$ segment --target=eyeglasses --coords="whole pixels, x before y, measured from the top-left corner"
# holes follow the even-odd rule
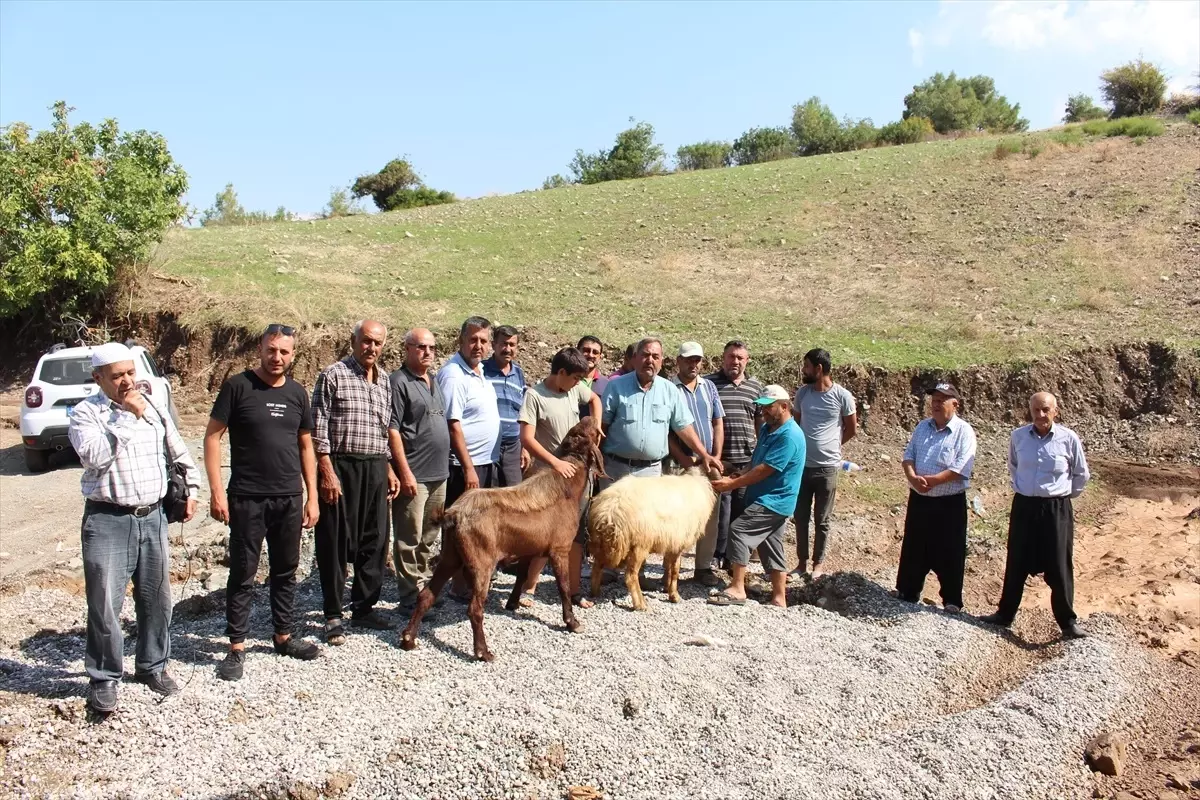
[[[273,335],[281,335],[291,337],[295,335],[295,329],[294,327],[276,323],[272,323],[267,326],[263,334],[264,336]]]

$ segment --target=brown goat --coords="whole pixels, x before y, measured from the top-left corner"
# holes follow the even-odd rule
[[[468,614],[472,626],[475,657],[490,662],[494,655],[488,650],[483,628],[483,608],[497,563],[510,558],[523,560],[523,574],[530,558],[540,556],[549,558],[561,595],[564,623],[572,633],[581,627],[574,614],[568,587],[568,557],[579,523],[581,498],[592,470],[602,475],[603,460],[599,450],[600,428],[590,416],[573,427],[560,446],[557,456],[578,466],[574,477],[566,479],[550,468],[539,471],[517,486],[497,489],[476,489],[465,492],[443,515],[443,551],[438,566],[426,587],[420,592],[414,612],[400,639],[403,650],[414,650],[421,621],[448,580],[461,569],[471,592]],[[519,575],[506,606],[509,611],[518,609],[524,576]]]

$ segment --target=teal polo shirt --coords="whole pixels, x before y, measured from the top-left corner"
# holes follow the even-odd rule
[[[605,389],[602,400],[602,421],[609,426],[603,449],[604,453],[634,460],[660,460],[668,455],[668,432],[687,429],[694,421],[680,392],[670,380],[656,375],[649,388],[641,389],[636,373],[629,373],[611,379]]]
[[[747,507],[756,502],[773,512],[789,517],[795,513],[802,474],[806,458],[806,444],[803,432],[793,419],[789,419],[771,433],[766,425],[761,426],[749,468],[762,464],[770,466],[774,471],[770,477],[746,488],[745,502]]]

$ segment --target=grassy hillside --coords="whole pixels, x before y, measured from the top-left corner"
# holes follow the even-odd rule
[[[148,310],[177,309],[187,324],[338,323],[376,314],[398,329],[419,323],[444,330],[474,312],[505,323],[533,326],[550,342],[567,341],[587,331],[618,345],[655,331],[673,343],[687,336],[713,347],[736,335],[760,352],[827,346],[838,360],[894,365],[958,366],[969,362],[1013,360],[1078,345],[1151,337],[1188,342],[1200,341],[1200,284],[1200,135],[1194,126],[1173,125],[1166,135],[1143,142],[1109,139],[997,158],[997,138],[972,138],[469,201],[447,206],[347,219],[173,232],[161,248],[140,301]]]

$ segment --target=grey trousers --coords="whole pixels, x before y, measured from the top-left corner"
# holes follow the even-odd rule
[[[87,608],[87,638],[85,668],[92,682],[119,681],[123,673],[124,644],[120,616],[129,579],[133,581],[137,632],[135,671],[137,675],[155,675],[165,667],[170,653],[169,626],[173,612],[169,577],[168,526],[161,506],[142,519],[129,514],[118,514],[86,503],[81,534]]]
[[[802,570],[810,558],[814,565],[821,564],[824,559],[831,518],[834,510],[840,468],[836,466],[822,467],[804,467],[794,519],[797,532],[797,549],[799,566]],[[810,516],[815,530],[815,535],[810,556],[809,543],[809,532]]]
[[[433,574],[430,564],[432,547],[440,538],[442,525],[433,523],[430,518],[433,511],[445,505],[446,491],[446,480],[418,484],[416,495],[412,497],[401,495],[392,501],[393,559],[397,580],[398,592],[401,602],[414,600],[420,590]]]

